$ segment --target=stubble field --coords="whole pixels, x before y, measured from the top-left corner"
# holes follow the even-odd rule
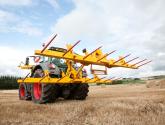
[[[89,95],[85,101],[65,100],[60,99],[53,103],[39,105],[34,103],[30,101],[20,101],[18,98],[18,94],[17,90],[6,90],[0,91],[0,125],[64,125],[124,125],[165,125],[165,88],[157,87],[151,87],[145,84],[128,84],[126,85],[122,85],[100,86],[90,86],[90,90]]]

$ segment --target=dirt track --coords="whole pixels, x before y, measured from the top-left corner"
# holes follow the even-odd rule
[[[57,100],[56,103],[41,105],[35,104],[30,101],[22,101],[18,100],[18,94],[16,90],[6,91],[0,91],[0,125],[19,125],[17,124],[26,125],[52,125],[57,124],[64,125],[62,124],[71,125],[73,124],[78,125],[84,124],[95,125],[139,125],[165,125],[165,89],[155,88],[146,88],[146,84],[137,84],[135,85],[124,85],[102,86],[94,86],[90,87],[90,92],[88,97],[86,101],[61,100]]]

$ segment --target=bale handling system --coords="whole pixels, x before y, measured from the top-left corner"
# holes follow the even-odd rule
[[[22,100],[31,100],[36,103],[42,104],[43,103],[54,102],[57,98],[61,97],[65,99],[70,99],[83,100],[87,97],[89,90],[88,91],[89,85],[87,84],[94,83],[110,83],[114,80],[118,80],[119,79],[114,79],[114,77],[107,79],[104,77],[98,77],[101,75],[107,75],[107,68],[120,67],[133,69],[137,69],[142,66],[146,64],[151,62],[146,59],[139,61],[135,63],[131,64],[129,63],[131,62],[139,58],[139,57],[134,58],[130,60],[125,60],[130,54],[120,57],[116,60],[111,58],[109,60],[107,57],[115,52],[115,50],[105,54],[101,51],[101,46],[89,53],[86,49],[83,49],[83,55],[78,54],[73,51],[73,48],[81,41],[77,41],[74,45],[68,44],[67,49],[56,47],[48,47],[58,35],[56,33],[50,40],[46,45],[44,45],[42,50],[35,50],[35,56],[30,56],[26,58],[26,62],[19,65],[19,68],[24,69],[29,69],[30,73],[26,77],[22,79],[18,79],[19,87],[19,98]],[[90,71],[94,78],[89,78],[85,69],[84,70],[84,66],[90,66]],[[95,69],[92,67],[96,65],[103,66],[105,69]],[[31,65],[29,61],[30,57],[34,59],[35,64]],[[76,65],[79,64],[80,66]]]

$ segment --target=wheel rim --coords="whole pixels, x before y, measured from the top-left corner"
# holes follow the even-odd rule
[[[42,88],[40,83],[34,83],[33,87],[34,86],[33,88],[34,94],[35,99],[39,100],[41,97],[41,93],[42,89],[41,91]]]
[[[21,97],[25,97],[25,89],[23,85],[21,85],[20,88],[20,95]]]

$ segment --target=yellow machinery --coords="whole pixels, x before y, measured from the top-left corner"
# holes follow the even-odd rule
[[[57,35],[55,35],[42,50],[35,50],[35,54],[36,56],[32,56],[36,62],[36,64],[30,66],[28,57],[24,65],[20,64],[20,69],[29,69],[32,71],[23,79],[19,79],[18,82],[20,84],[19,91],[19,97],[23,100],[27,100],[31,99],[37,103],[44,103],[51,102],[58,98],[58,97],[62,97],[66,99],[85,99],[87,95],[88,91],[88,83],[111,83],[114,78],[106,79],[104,77],[100,78],[99,73],[103,75],[107,75],[107,68],[120,67],[135,69],[137,69],[142,66],[150,62],[145,59],[133,64],[129,64],[134,60],[138,59],[138,57],[132,59],[127,61],[124,59],[131,55],[129,54],[121,57],[117,60],[111,59],[106,58],[111,54],[115,52],[115,51],[108,53],[104,54],[101,49],[101,47],[99,47],[93,51],[89,53],[85,48],[83,51],[84,55],[80,55],[75,53],[73,49],[80,41],[77,42],[73,45],[68,44],[66,49],[54,47],[47,49],[51,42],[55,39]],[[84,69],[83,70],[84,66],[89,66],[90,64],[90,69],[92,75],[93,73],[93,78],[88,78],[86,73]],[[105,68],[104,70],[100,69],[93,69],[94,64],[95,65],[103,66]],[[48,58],[48,61],[40,61],[40,58]],[[75,66],[78,62],[81,66]],[[64,61],[61,63],[55,63],[60,61]]]

